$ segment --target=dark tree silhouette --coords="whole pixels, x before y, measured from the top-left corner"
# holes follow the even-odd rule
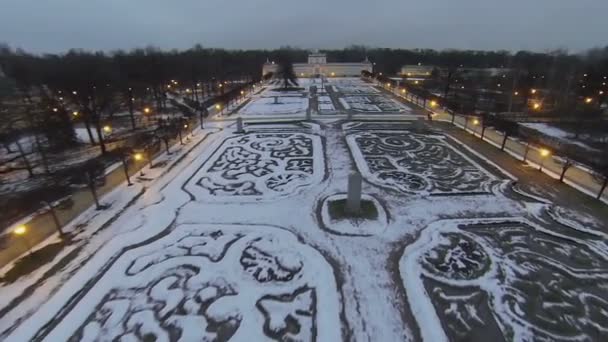
[[[297,77],[294,70],[292,60],[289,53],[282,51],[278,59],[278,67],[276,72],[275,77],[281,80],[283,85],[283,89],[286,89],[293,85],[294,86],[298,85]]]

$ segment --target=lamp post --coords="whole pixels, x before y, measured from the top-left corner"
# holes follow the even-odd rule
[[[65,236],[64,235],[64,233],[62,230],[61,224],[58,217],[54,207],[53,206],[49,201],[42,201],[42,204],[48,207],[52,218],[58,232],[61,237]]]

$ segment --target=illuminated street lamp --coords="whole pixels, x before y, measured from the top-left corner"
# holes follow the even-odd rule
[[[137,162],[143,161],[144,160],[144,156],[143,154],[138,152],[134,154],[134,160]],[[145,166],[142,166],[141,170],[140,168],[140,176],[144,176],[143,167]]]
[[[533,104],[533,109],[538,110],[541,108],[541,104],[537,102]]]
[[[589,97],[588,97],[586,98],[585,99],[585,103],[588,104],[592,103],[593,99]]]
[[[17,227],[13,230],[13,232],[14,234],[20,236],[24,235],[27,231],[27,229],[25,225],[21,225]]]
[[[537,92],[537,90],[535,89],[531,89],[531,93],[534,94],[538,93]]]
[[[58,112],[58,108],[53,108],[53,110],[52,108],[53,112]]]
[[[26,232],[27,234],[27,229],[25,225],[20,225],[13,230],[13,234],[17,235],[16,236],[21,238],[26,248],[26,249],[30,255],[32,254],[31,249],[31,247],[28,241],[25,236]]]
[[[473,121],[473,125],[477,125],[481,122],[477,119],[474,119]]]
[[[542,171],[543,166],[545,161],[550,154],[550,152],[548,149],[542,148],[540,151],[541,161],[539,169],[539,171]]]
[[[103,128],[103,131],[106,133],[110,133],[112,129],[111,126],[107,125],[106,124]]]
[[[514,93],[515,96],[519,95],[519,93],[520,92],[516,91]]]
[[[145,107],[144,109],[144,113],[147,114],[148,114],[152,111],[151,110],[149,107]]]
[[[430,101],[430,107],[433,108],[437,106],[437,102],[435,100],[431,100],[433,101]]]
[[[74,117],[78,116],[79,114],[79,112],[77,111],[73,111],[72,114]]]

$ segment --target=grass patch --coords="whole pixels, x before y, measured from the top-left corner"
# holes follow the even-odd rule
[[[378,211],[373,201],[367,200],[361,200],[361,211],[357,214],[352,214],[346,211],[346,207],[347,199],[340,199],[338,200],[330,200],[328,203],[328,208],[330,217],[335,220],[339,220],[352,218],[361,219],[376,220],[378,217]]]
[[[12,268],[0,279],[0,283],[12,283],[21,277],[34,271],[41,266],[51,261],[64,247],[68,243],[64,239],[63,241],[53,244],[48,245],[32,253],[25,256],[16,262]]]

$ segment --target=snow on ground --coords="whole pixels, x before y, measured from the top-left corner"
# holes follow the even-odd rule
[[[369,95],[361,96],[358,95],[354,96],[344,96],[339,99],[343,106],[347,109],[352,109],[358,112],[372,113],[391,112],[409,112],[410,108],[384,95]]]
[[[304,114],[309,104],[309,100],[305,97],[285,96],[278,97],[278,103],[275,103],[275,97],[262,97],[253,99],[243,108],[238,112],[243,116],[257,116],[283,114]]]
[[[319,96],[318,99],[318,108],[320,112],[331,113],[335,112],[336,109],[330,97],[328,96]]]
[[[545,123],[519,123],[523,126],[537,131],[543,134],[569,144],[573,144],[584,148],[590,150],[597,150],[591,147],[584,143],[575,139],[574,138],[574,134],[571,133]]]
[[[245,134],[235,133],[231,127],[215,134],[191,152],[178,166],[147,185],[145,193],[88,243],[84,242],[80,256],[41,284],[29,298],[0,318],[0,338],[17,341],[36,339],[55,341],[104,338],[172,340],[181,335],[182,339],[285,340],[328,341],[351,340],[401,341],[406,340],[524,340],[533,338],[583,340],[606,336],[608,248],[602,237],[558,225],[540,210],[529,212],[527,204],[513,198],[505,177],[440,136],[417,133],[412,122],[387,122],[262,124],[246,126]],[[328,217],[325,205],[328,199],[344,199],[349,174],[357,169],[364,176],[363,193],[381,213],[378,222],[353,225]],[[18,280],[6,295],[4,309],[26,280]],[[578,221],[577,215],[568,215],[569,220]]]

